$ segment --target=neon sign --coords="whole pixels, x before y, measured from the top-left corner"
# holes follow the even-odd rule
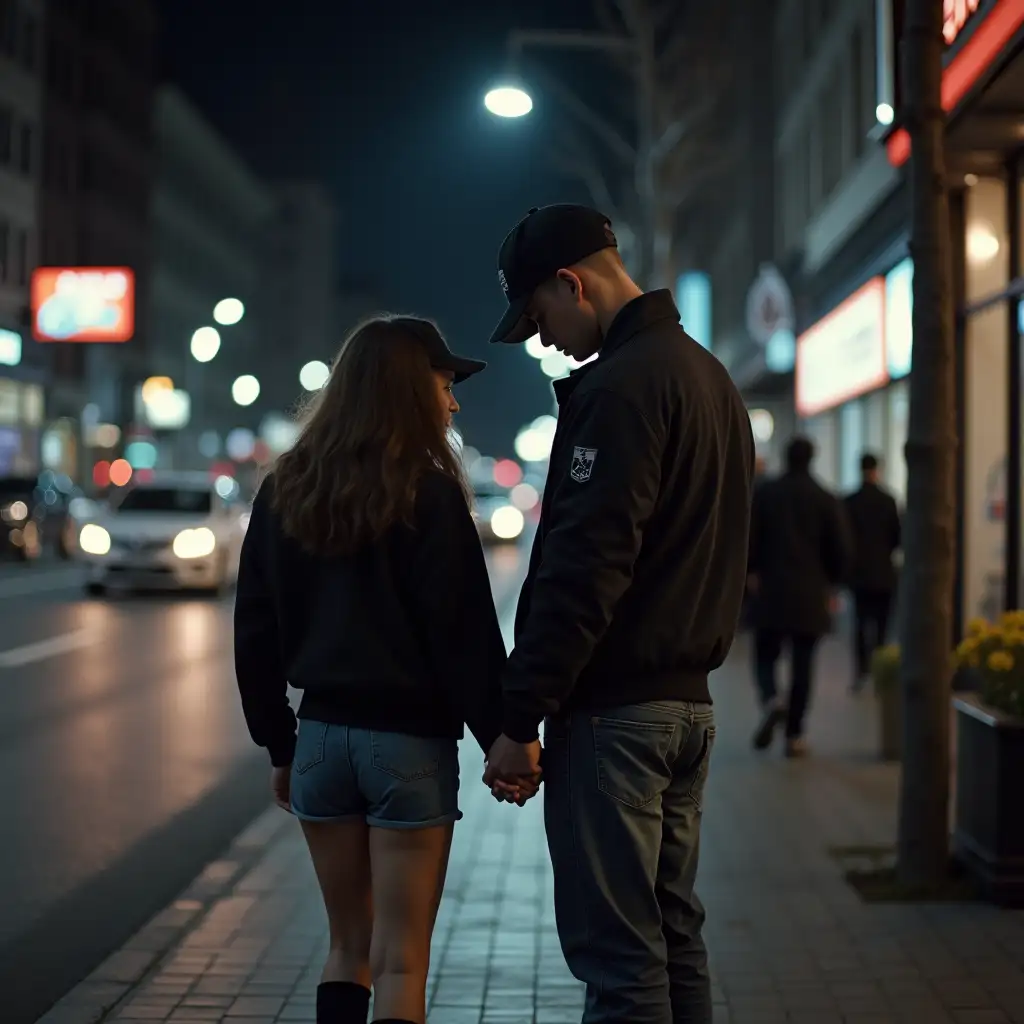
[[[40,267],[33,271],[31,285],[31,304],[33,336],[39,342],[126,342],[134,335],[134,274],[130,269],[121,267]]]
[[[943,35],[947,45],[952,45],[971,17],[978,10],[981,0],[944,0],[943,7]]]

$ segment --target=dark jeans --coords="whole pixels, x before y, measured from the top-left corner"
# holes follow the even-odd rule
[[[701,934],[705,911],[693,888],[697,870],[703,793],[715,732],[711,705],[682,702],[655,702],[573,714],[547,723],[545,729],[545,823],[554,872],[556,921],[563,954],[573,975],[587,985],[585,1024],[712,1024],[712,1009],[707,953]]]
[[[870,672],[872,654],[876,648],[885,644],[888,634],[892,594],[886,591],[854,591],[855,617],[854,644],[855,662],[859,678],[865,676]]]
[[[820,637],[773,629],[758,629],[755,639],[756,678],[762,704],[767,705],[777,700],[778,692],[776,677],[776,667],[784,646],[788,641],[791,653],[791,678],[786,719],[786,737],[791,740],[803,736],[805,718],[811,697],[813,655]]]

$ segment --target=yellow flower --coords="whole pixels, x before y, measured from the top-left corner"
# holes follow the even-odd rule
[[[977,649],[980,643],[980,638],[970,636],[961,641],[956,650],[957,658],[962,661],[967,660]]]
[[[1016,626],[1006,630],[1002,637],[1003,643],[1007,646],[1015,647],[1016,646],[1024,646],[1024,631],[1020,626]]]
[[[1014,667],[1014,657],[1005,651],[994,651],[988,655],[986,663],[988,669],[994,672],[1010,672]]]
[[[985,635],[989,630],[989,624],[985,619],[979,618],[974,618],[967,623],[966,632],[968,637],[980,637]]]

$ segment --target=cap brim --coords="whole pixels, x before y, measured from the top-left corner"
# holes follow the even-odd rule
[[[487,364],[483,361],[454,355],[446,361],[446,365],[437,368],[448,370],[454,374],[453,384],[461,383],[485,369]]]
[[[537,333],[536,325],[524,315],[530,300],[530,295],[511,301],[505,313],[492,333],[489,343],[519,344],[526,341],[530,337]]]

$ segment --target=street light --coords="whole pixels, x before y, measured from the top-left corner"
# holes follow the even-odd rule
[[[215,327],[205,326],[196,330],[192,336],[190,347],[193,358],[200,363],[206,363],[212,360],[217,354],[221,346],[221,337]]]
[[[494,88],[487,92],[484,98],[484,104],[489,111],[496,116],[507,118],[518,118],[529,114],[533,108],[533,101],[526,91],[516,86],[506,85]]]
[[[260,394],[260,385],[258,379],[251,375],[241,375],[233,382],[231,391],[234,402],[241,406],[248,406],[254,403]]]
[[[238,298],[226,298],[219,301],[214,308],[213,317],[217,323],[226,326],[237,324],[243,318],[245,310],[244,304]]]
[[[299,375],[300,385],[307,391],[312,392],[321,389],[326,383],[330,375],[329,367],[323,361],[315,360],[307,363],[301,368]]]

